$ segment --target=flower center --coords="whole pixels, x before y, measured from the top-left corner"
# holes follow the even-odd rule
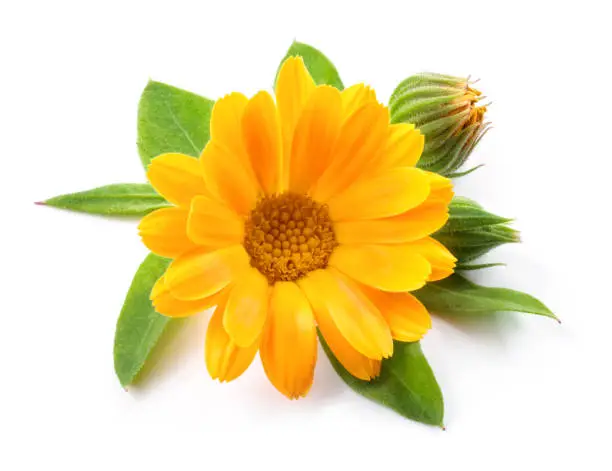
[[[291,193],[285,193],[263,197],[246,220],[244,246],[251,259],[251,265],[258,269],[268,280],[270,284],[280,281],[293,281],[305,276],[308,272],[326,267],[330,256],[337,243],[327,207],[316,202],[308,196]]]

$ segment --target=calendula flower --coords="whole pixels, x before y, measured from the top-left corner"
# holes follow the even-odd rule
[[[216,305],[207,333],[205,351],[207,369],[214,379],[232,381],[245,371],[259,351],[266,375],[277,389],[291,399],[306,395],[311,386],[317,355],[317,327],[337,359],[356,377],[367,381],[378,375],[382,359],[393,355],[393,339],[408,342],[420,340],[430,327],[430,316],[422,304],[409,292],[453,273],[455,259],[443,245],[428,236],[446,223],[453,187],[448,179],[414,167],[423,151],[424,138],[411,124],[390,124],[388,109],[376,101],[374,91],[360,84],[341,91],[327,85],[316,86],[300,57],[287,58],[279,73],[274,97],[262,91],[250,99],[236,92],[216,101],[210,123],[211,138],[199,159],[172,153],[158,156],[149,165],[148,180],[174,207],[159,209],[144,218],[139,227],[144,244],[157,255],[174,259],[150,295],[157,311],[168,316],[184,317]]]

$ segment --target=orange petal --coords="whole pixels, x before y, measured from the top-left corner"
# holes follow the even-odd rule
[[[427,281],[437,281],[445,278],[453,274],[455,266],[457,260],[443,244],[430,237],[427,237],[420,240],[412,242],[409,245],[426,259],[430,263],[432,270],[430,275]]]
[[[424,203],[399,215],[385,218],[366,220],[339,221],[334,223],[334,230],[337,241],[341,244],[394,244],[414,241],[430,235],[444,226],[448,219],[448,205],[441,203]]]
[[[312,385],[317,355],[317,339],[314,316],[310,305],[304,294],[294,282],[278,282],[273,287],[270,302],[270,310],[269,317],[261,347],[260,354],[265,371],[272,384],[282,393],[291,399],[305,396]]]
[[[240,347],[247,347],[253,344],[260,335],[266,321],[269,299],[269,289],[267,280],[256,268],[248,267],[236,280],[230,292],[223,319],[223,323],[225,330],[233,341]]]
[[[356,180],[358,176],[362,174],[364,169],[375,156],[379,154],[384,146],[386,141],[389,118],[388,109],[377,103],[370,103],[356,110],[341,127],[333,152],[333,159],[331,163],[322,175],[312,192],[313,197],[320,202],[326,202],[333,196],[338,194]]]
[[[205,351],[205,357],[207,369],[211,377],[222,382],[227,381],[232,381],[241,375],[251,365],[260,344],[257,340],[251,345],[245,348],[241,348],[234,343],[224,329],[223,324],[223,318],[225,310],[225,298],[217,307],[209,323],[206,336]]]
[[[249,257],[241,244],[210,252],[210,249],[198,249],[180,256],[170,264],[165,276],[166,283],[171,291],[173,296],[182,300],[194,300],[208,297],[218,292],[230,284],[234,278],[249,266]]]
[[[209,141],[201,155],[200,162],[205,182],[212,195],[224,202],[240,215],[247,215],[255,206],[259,190],[259,185],[251,169],[246,167],[240,156],[236,154],[214,141]]]
[[[318,320],[320,306],[325,310],[338,330],[353,348],[367,357],[376,360],[391,356],[393,352],[393,343],[388,325],[378,310],[359,289],[355,283],[335,270],[328,268],[324,270],[315,270],[298,282],[316,311]]]
[[[336,88],[328,86],[318,86],[312,94],[296,126],[291,150],[290,175],[290,190],[299,193],[304,193],[315,184],[317,180],[328,166],[332,158],[332,153],[341,123],[341,102],[340,93]]]
[[[197,247],[198,246],[187,237],[187,227],[188,211],[180,208],[173,207],[171,208],[162,208],[148,214],[141,220],[138,227],[140,235],[145,246],[154,253],[163,257],[174,258]]]
[[[369,103],[377,103],[375,91],[370,87],[363,84],[357,84],[343,90],[342,95],[343,115],[345,119],[349,117],[360,108]]]
[[[156,312],[169,317],[186,317],[203,311],[218,304],[223,291],[206,298],[188,301],[181,300],[173,296],[170,291],[165,282],[165,278],[162,276],[153,287],[150,297]]]
[[[329,200],[328,204],[331,218],[335,221],[357,219],[372,219],[393,216],[404,212],[416,207],[425,201],[430,191],[429,181],[424,172],[420,169],[408,167],[390,169],[367,179],[357,181],[346,190]]]
[[[187,225],[187,234],[191,240],[200,245],[212,247],[223,247],[242,243],[244,236],[244,221],[233,211],[222,203],[205,196],[198,196],[193,199]]]
[[[189,208],[192,198],[198,195],[203,195],[207,193],[201,170],[197,159],[183,154],[173,153],[167,153],[154,158],[149,165],[147,172],[147,177],[152,186],[163,196],[169,201],[177,205]]]
[[[407,342],[412,342],[420,340],[427,332],[431,327],[431,318],[425,306],[415,297],[409,293],[390,293],[381,291],[361,284],[361,289],[371,302],[375,304],[389,325],[393,338],[400,341]]]
[[[280,170],[282,153],[281,142],[281,134],[278,113],[274,102],[269,93],[263,91],[256,94],[247,105],[242,120],[244,142],[255,174],[262,188],[267,195],[277,192],[280,187]]]
[[[278,110],[280,118],[283,140],[283,161],[281,166],[282,178],[283,183],[281,189],[282,191],[288,187],[289,177],[289,161],[291,154],[292,143],[295,129],[304,107],[308,101],[310,96],[315,89],[315,83],[307,70],[301,57],[290,57],[283,62],[279,71],[277,79],[275,92]]]
[[[399,245],[342,245],[336,248],[329,259],[329,265],[336,268],[352,278],[364,284],[384,291],[395,292],[404,292],[419,289],[425,284],[431,272],[431,267],[425,257],[409,244]]]

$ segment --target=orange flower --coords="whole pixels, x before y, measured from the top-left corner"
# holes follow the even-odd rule
[[[428,236],[446,223],[453,191],[449,179],[415,168],[425,143],[422,135],[409,124],[390,125],[387,108],[379,104],[372,89],[358,84],[341,92],[327,85],[316,86],[300,58],[292,56],[283,63],[276,85],[276,102],[268,92],[260,92],[250,99],[236,92],[217,101],[211,115],[211,139],[198,160],[182,154],[163,154],[153,160],[148,170],[149,181],[174,207],[157,210],[144,218],[139,227],[144,244],[156,254],[174,259],[150,295],[157,311],[167,316],[188,316],[216,305],[206,336],[206,364],[211,377],[230,382],[246,371],[258,350],[266,373],[274,387],[291,399],[306,395],[311,386],[317,354],[317,327],[340,362],[356,377],[367,381],[379,374],[381,359],[393,355],[393,339],[409,342],[420,340],[430,327],[430,315],[410,292],[453,273],[455,259],[444,246]]]

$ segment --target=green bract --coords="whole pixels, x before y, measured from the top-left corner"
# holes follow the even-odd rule
[[[423,73],[412,76],[400,83],[393,93],[389,101],[391,121],[395,123],[405,122],[414,124],[425,135],[425,148],[417,166],[449,177],[460,176],[456,172],[465,162],[474,148],[490,127],[483,119],[487,106],[476,106],[482,96],[480,92],[470,87],[468,79],[430,73]]]
[[[432,236],[448,248],[458,260],[458,268],[474,268],[474,266],[466,264],[483,255],[494,248],[506,243],[520,242],[519,232],[506,225],[511,219],[501,217],[485,211],[479,204],[467,198],[455,197],[449,206],[449,219],[446,225]]]

